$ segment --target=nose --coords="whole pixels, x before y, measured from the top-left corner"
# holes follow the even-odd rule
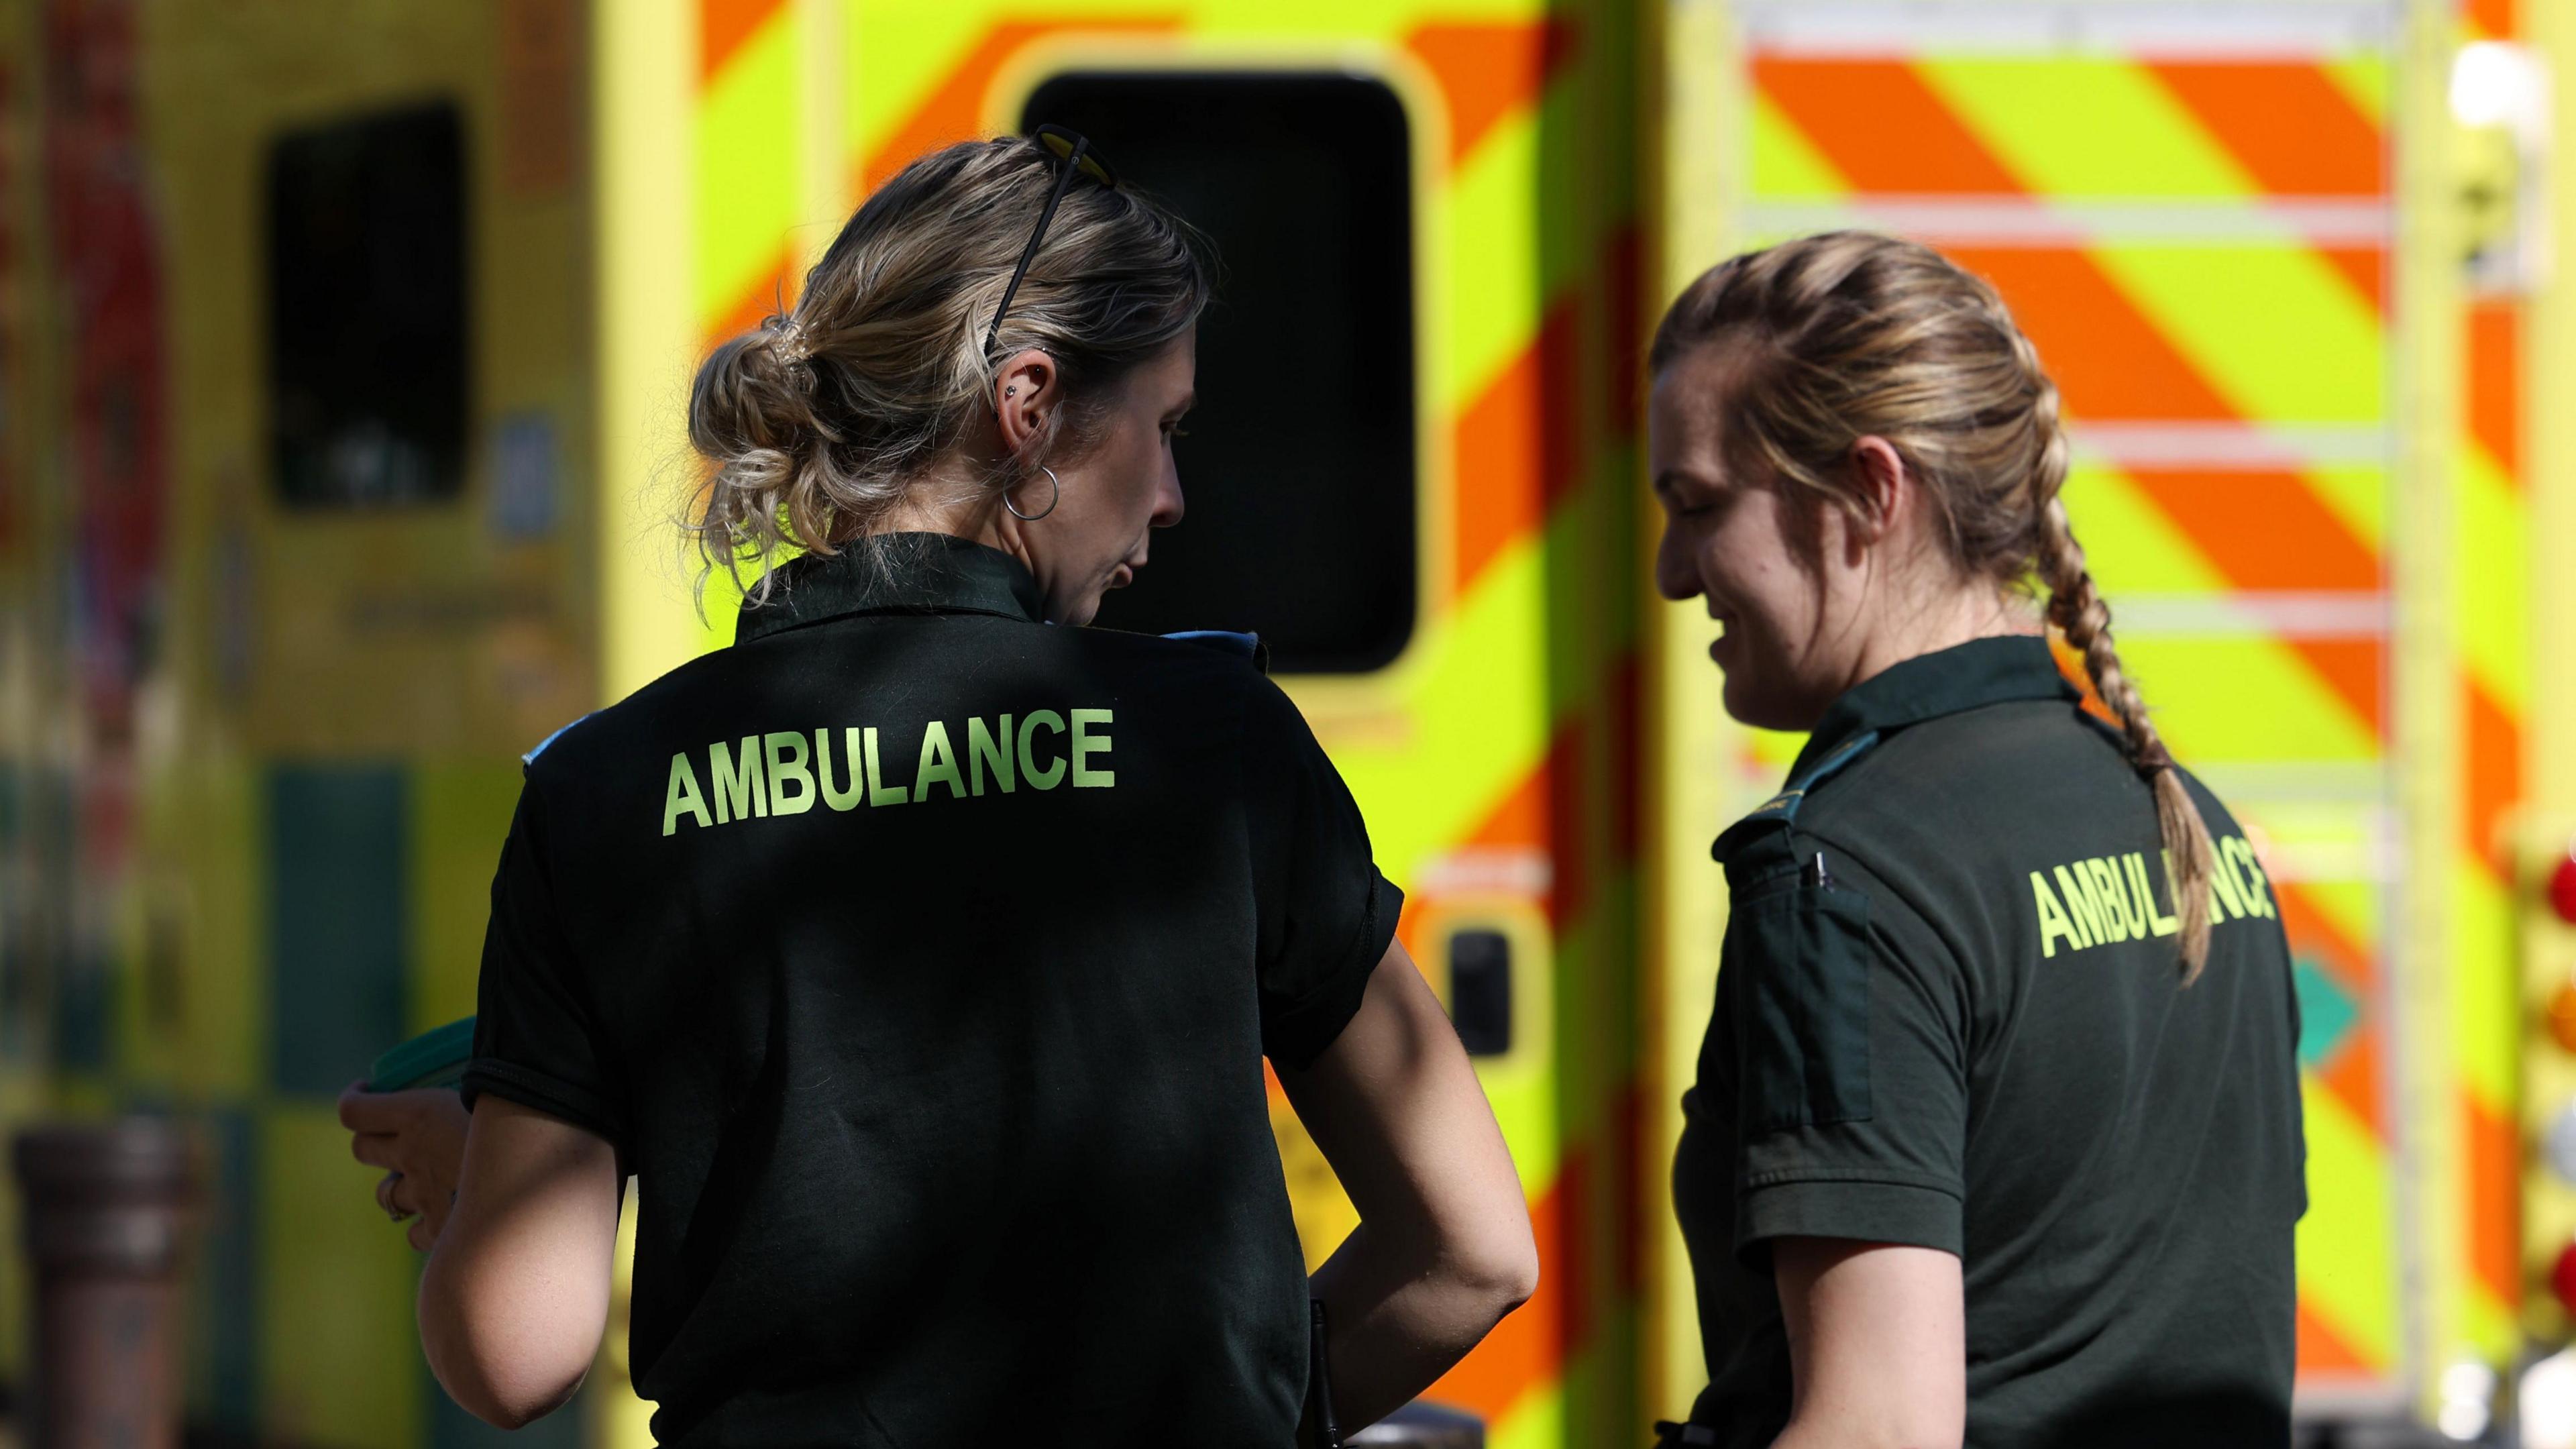
[[[1694,561],[1668,518],[1659,542],[1654,569],[1655,581],[1659,594],[1668,600],[1683,601],[1699,596],[1703,591],[1703,585]]]
[[[1187,505],[1175,469],[1168,472],[1158,489],[1150,521],[1154,528],[1168,528],[1182,521]]]

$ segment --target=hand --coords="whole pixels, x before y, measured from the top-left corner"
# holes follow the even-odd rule
[[[358,1162],[389,1170],[376,1189],[377,1204],[396,1222],[408,1221],[407,1238],[413,1248],[425,1252],[436,1242],[451,1209],[460,1175],[470,1117],[454,1089],[428,1089],[383,1093],[365,1092],[362,1083],[351,1083],[338,1100],[339,1120],[353,1133],[352,1152]]]

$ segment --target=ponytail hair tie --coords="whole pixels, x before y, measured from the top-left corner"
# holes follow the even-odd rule
[[[793,365],[802,365],[811,356],[811,346],[801,322],[791,319],[773,318],[766,324],[773,332],[771,345],[783,361]]]

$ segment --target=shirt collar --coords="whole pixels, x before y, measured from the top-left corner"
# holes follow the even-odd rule
[[[896,533],[864,537],[841,546],[833,555],[803,555],[777,568],[765,603],[746,600],[737,619],[737,645],[824,620],[865,613],[982,613],[1031,622],[1043,621],[1043,601],[1031,572],[1012,556],[966,539],[940,533]]]
[[[1886,731],[1995,703],[2053,699],[2075,702],[2082,697],[2060,672],[2044,637],[2017,635],[1983,638],[1902,661],[1850,688],[1829,707],[1800,753],[1790,775],[1795,780],[1846,742],[1871,731]]]

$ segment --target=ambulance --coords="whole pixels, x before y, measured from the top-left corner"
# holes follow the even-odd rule
[[[1228,278],[1201,336],[1201,408],[1180,451],[1191,512],[1104,624],[1254,630],[1362,803],[1385,871],[1409,891],[1402,931],[1474,1056],[1526,1183],[1544,1260],[1540,1293],[1432,1391],[1512,1449],[1640,1443],[1704,1381],[1666,1175],[1724,925],[1709,839],[1774,787],[1798,742],[1726,723],[1699,611],[1652,599],[1653,508],[1641,478],[1643,349],[1662,301],[1724,254],[1795,234],[1860,225],[1926,239],[1999,286],[2062,385],[2076,453],[2071,507],[2165,737],[2258,834],[2298,960],[2311,1210],[2300,1231],[2300,1416],[2318,1425],[2413,1420],[2458,1438],[2576,1426],[2568,1342],[2576,1269],[2576,936],[2548,889],[2576,834],[2575,683],[2542,652],[2576,637],[2576,415],[2540,403],[2576,379],[2576,312],[2552,239],[2571,230],[2551,78],[2576,60],[2576,13],[2527,0],[1092,0],[260,0],[31,0],[0,8],[0,1120],[165,1109],[200,1124],[210,1165],[190,1328],[191,1419],[222,1435],[404,1449],[484,1442],[422,1368],[410,1312],[417,1260],[371,1208],[331,1100],[387,1044],[470,1012],[488,882],[527,748],[729,636],[733,599],[685,564],[675,528],[693,482],[679,424],[696,358],[783,305],[858,199],[926,148],[1050,121],[1074,128],[1217,240]],[[514,1440],[618,1449],[650,1442],[624,1370],[621,1311],[584,1399]],[[1274,1092],[1282,1160],[1308,1253],[1319,1262],[1355,1219]],[[0,1312],[0,1377],[24,1378],[26,1316]]]

